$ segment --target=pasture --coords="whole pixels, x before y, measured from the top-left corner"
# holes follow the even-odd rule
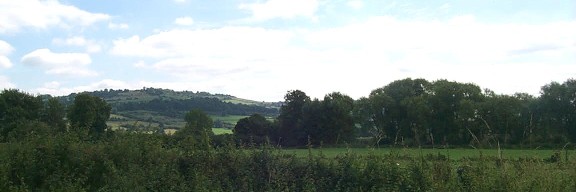
[[[231,129],[223,128],[212,128],[213,133],[216,135],[228,134],[232,134],[232,130]]]

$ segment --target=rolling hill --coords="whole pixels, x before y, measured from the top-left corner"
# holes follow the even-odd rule
[[[116,90],[108,89],[86,93],[102,98],[112,106],[112,114],[108,124],[113,129],[122,129],[154,132],[155,131],[166,130],[169,132],[182,127],[185,125],[183,118],[186,112],[192,109],[201,109],[212,117],[215,122],[215,127],[231,129],[239,119],[250,115],[256,113],[269,117],[276,117],[282,102],[260,102],[223,94],[213,94],[205,92],[177,91],[167,89],[149,88],[144,88],[139,90]],[[71,104],[77,92],[66,96],[59,97],[60,101],[67,105]]]

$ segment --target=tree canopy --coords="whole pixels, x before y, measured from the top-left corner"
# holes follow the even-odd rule
[[[265,143],[267,138],[272,132],[273,127],[272,123],[263,116],[259,114],[254,114],[248,117],[240,119],[235,126],[233,130],[234,135],[241,143],[246,144],[261,144]]]
[[[111,106],[102,99],[98,97],[87,94],[78,94],[75,98],[74,102],[68,109],[67,117],[70,122],[72,128],[76,131],[81,131],[88,130],[88,134],[95,136],[102,134],[107,128],[106,121],[110,118],[111,110]]]

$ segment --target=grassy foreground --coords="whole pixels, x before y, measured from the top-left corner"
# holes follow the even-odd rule
[[[523,191],[576,191],[576,158],[569,153],[568,161],[561,159],[549,160],[545,158],[550,151],[535,151],[536,158],[522,155],[529,152],[506,150],[502,154],[511,158],[501,159],[489,154],[491,150],[482,150],[482,156],[478,155],[479,151],[470,150],[366,149],[279,149],[270,147],[238,148],[232,143],[206,143],[193,138],[179,138],[171,136],[128,132],[117,132],[106,136],[97,141],[81,139],[73,134],[44,135],[6,143],[0,143],[0,191],[331,191]],[[464,158],[471,156],[478,158]]]

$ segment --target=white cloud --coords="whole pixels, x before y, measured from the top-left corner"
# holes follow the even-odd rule
[[[138,88],[138,87],[126,82],[118,80],[106,79],[100,81],[88,84],[89,85],[84,85],[69,87],[63,87],[62,83],[55,81],[46,83],[41,87],[34,90],[37,92],[43,94],[49,94],[53,96],[58,96],[67,95],[71,93],[77,93],[81,92],[108,89],[134,89]]]
[[[11,53],[14,49],[10,44],[2,40],[0,40],[0,55],[6,55]]]
[[[137,36],[115,40],[111,52],[117,55],[132,56],[151,64],[139,66],[152,70],[167,73],[206,91],[223,92],[248,98],[269,100],[282,97],[286,90],[300,89],[316,98],[333,91],[340,91],[355,97],[365,96],[372,90],[394,80],[410,77],[422,77],[432,81],[442,77],[457,81],[477,83],[481,86],[499,91],[525,91],[533,94],[538,92],[539,87],[554,79],[559,81],[575,76],[573,64],[576,60],[576,22],[563,22],[527,25],[507,24],[487,24],[476,21],[473,16],[461,16],[445,21],[400,20],[395,17],[373,17],[347,26],[304,30],[274,30],[255,27],[230,27],[194,30],[170,30],[143,37]],[[175,87],[187,87],[174,82],[164,82]],[[548,70],[547,75],[534,76]],[[267,91],[260,91],[264,86]]]
[[[246,27],[223,27],[225,28],[198,30],[174,30],[161,32],[141,39],[138,35],[125,39],[118,39],[113,42],[114,45],[111,52],[117,55],[147,57],[163,58],[168,57],[251,57],[266,56],[266,54],[278,55],[277,51],[288,43],[293,33],[283,31]]]
[[[190,17],[178,17],[180,18],[176,18],[174,22],[175,24],[183,26],[189,26],[193,24],[194,24],[194,20]]]
[[[319,6],[318,0],[269,0],[263,3],[245,4],[240,5],[238,8],[251,11],[253,20],[260,21],[268,20],[277,18],[288,19],[292,19],[298,17],[302,17],[309,18],[315,20],[317,11]]]
[[[62,4],[56,0],[41,1],[39,0],[19,0],[15,1],[5,0],[0,2],[0,33],[18,31],[24,27],[39,28],[43,29],[54,26],[66,27],[73,26],[88,26],[96,22],[102,21],[110,19],[109,15],[97,13],[92,13],[79,9],[76,7]]]
[[[12,62],[10,60],[7,56],[7,55],[11,54],[11,53],[14,49],[11,45],[6,42],[2,40],[0,40],[0,68],[9,68],[13,66]]]
[[[0,76],[0,89],[5,89],[14,88],[16,87],[15,84],[11,83],[9,78],[4,76]]]
[[[356,9],[360,9],[364,7],[364,4],[362,0],[349,0],[347,3],[348,6],[353,8]]]
[[[0,68],[11,68],[13,65],[9,58],[5,56],[1,55],[0,56]]]
[[[185,3],[189,1],[187,0],[174,0],[174,2],[179,3]]]
[[[27,54],[22,57],[21,62],[26,65],[39,66],[55,67],[62,66],[76,66],[81,65],[79,66],[87,65],[91,63],[91,59],[88,54],[78,53],[54,53],[47,49],[39,49]]]
[[[96,72],[88,69],[76,67],[58,67],[60,68],[56,68],[48,69],[45,74],[56,75],[74,76],[83,77],[89,77],[96,76],[99,74]]]
[[[129,25],[124,23],[109,23],[108,26],[109,29],[129,29]]]
[[[85,68],[92,62],[92,61],[89,55],[84,53],[54,53],[47,49],[39,49],[25,55],[21,59],[21,63],[25,65],[42,67],[47,69],[46,73],[56,75],[79,76],[95,76],[98,74]]]
[[[132,65],[133,67],[138,68],[146,68],[150,67],[143,61],[141,60],[137,62]]]
[[[91,40],[88,40],[83,37],[79,36],[74,36],[76,37],[71,37],[66,39],[62,39],[58,38],[53,39],[53,44],[60,45],[74,46],[83,47],[85,48],[86,52],[91,53],[96,53],[101,51],[101,46],[97,43]]]

